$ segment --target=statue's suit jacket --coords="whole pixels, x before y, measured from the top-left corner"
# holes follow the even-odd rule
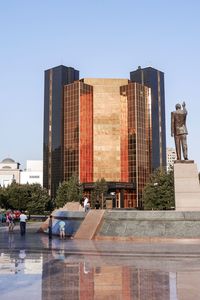
[[[182,135],[184,134],[188,134],[188,132],[186,126],[186,121],[187,111],[184,107],[184,109],[179,109],[171,113],[171,132],[172,136]]]

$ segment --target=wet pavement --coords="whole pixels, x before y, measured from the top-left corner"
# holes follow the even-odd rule
[[[26,236],[20,237],[19,226],[16,226],[13,233],[8,233],[7,227],[0,227],[0,299],[17,299],[50,300],[93,300],[127,300],[134,299],[143,300],[196,300],[200,298],[200,240],[178,240],[171,243],[142,243],[107,241],[72,240],[68,238],[61,241],[57,235],[49,242],[48,235],[37,233],[39,223],[28,223]]]

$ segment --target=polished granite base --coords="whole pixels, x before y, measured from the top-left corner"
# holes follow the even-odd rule
[[[104,216],[102,225],[94,238],[99,239],[103,239],[122,240],[141,241],[147,239],[148,241],[153,240],[157,241],[161,240],[186,239],[200,239],[200,212],[188,212],[166,211],[118,211],[106,210]]]
[[[177,161],[174,165],[174,176],[175,198],[175,202],[176,210],[179,211],[199,211],[200,213],[200,188],[198,171],[197,166],[194,162],[190,161]]]
[[[53,235],[59,235],[59,228],[58,224],[61,219],[66,221],[66,236],[73,236],[78,239],[86,239],[88,240],[93,239],[106,240],[110,239],[114,240],[141,241],[147,239],[148,241],[153,240],[158,241],[162,239],[169,241],[175,239],[200,239],[200,212],[196,211],[158,211],[116,210],[90,210],[88,213],[76,211],[59,211],[59,214],[55,214],[53,218]],[[48,234],[48,228],[44,230]]]

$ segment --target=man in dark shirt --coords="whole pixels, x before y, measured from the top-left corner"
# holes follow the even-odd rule
[[[49,229],[48,233],[49,235],[49,239],[52,239],[52,215],[50,215],[49,220],[49,224],[48,229]]]
[[[95,209],[99,209],[100,208],[100,204],[98,200],[97,200],[95,204]]]

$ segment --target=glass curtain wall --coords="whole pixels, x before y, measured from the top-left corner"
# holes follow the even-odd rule
[[[120,90],[120,94],[127,98],[128,122],[128,164],[129,182],[133,182],[136,183],[136,191],[133,197],[135,199],[125,199],[125,206],[130,207],[130,200],[133,207],[141,207],[142,205],[141,201],[143,189],[149,177],[151,170],[151,162],[152,140],[151,117],[151,102],[150,89],[142,85],[135,83],[130,83],[126,86],[122,86]]]
[[[64,91],[64,180],[68,180],[71,176],[76,174],[81,182],[92,182],[93,178],[93,116],[92,118],[93,111],[92,107],[93,91],[91,86],[87,85],[80,81],[76,81],[78,82],[65,86]]]

